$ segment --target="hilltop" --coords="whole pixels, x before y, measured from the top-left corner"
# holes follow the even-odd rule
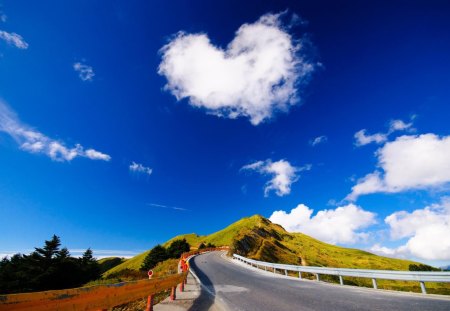
[[[352,268],[408,270],[409,265],[416,262],[378,256],[368,252],[355,249],[341,247],[325,243],[301,233],[289,233],[282,227],[259,215],[255,215],[240,220],[217,232],[203,236],[193,233],[176,236],[162,245],[167,247],[172,241],[179,239],[186,239],[193,249],[197,248],[201,243],[209,243],[219,246],[230,246],[230,253],[236,253],[251,258],[264,261],[317,266],[326,266]],[[108,271],[107,274],[125,269],[138,270],[149,250],[130,259]]]
[[[229,256],[234,253],[250,258],[270,262],[300,265],[346,268],[356,268],[390,270],[409,270],[410,265],[421,265],[413,261],[379,256],[362,250],[337,246],[323,242],[301,233],[289,233],[282,227],[259,215],[255,215],[240,220],[217,232],[207,235],[198,235],[194,233],[179,235],[162,244],[167,248],[174,240],[185,239],[191,245],[191,249],[197,249],[201,243],[209,243],[219,246],[230,246]],[[104,277],[127,269],[134,270],[139,270],[145,257],[151,251],[148,250],[105,272]],[[412,282],[378,280],[378,288],[393,289],[420,292],[419,285]],[[450,284],[439,284],[431,283],[426,285],[430,293],[450,294]],[[371,287],[371,280],[358,278],[346,278],[346,284]],[[337,278],[330,276],[323,276],[321,279],[332,282],[338,282]]]

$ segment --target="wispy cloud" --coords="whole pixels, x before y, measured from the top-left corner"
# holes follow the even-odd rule
[[[5,103],[0,100],[0,131],[8,134],[17,142],[22,150],[32,153],[43,154],[56,161],[70,161],[77,157],[83,157],[95,160],[101,160],[108,161],[112,158],[106,154],[93,149],[89,149],[85,150],[83,146],[78,144],[72,147],[67,147],[63,142],[53,139],[34,129],[26,124],[21,122],[13,110],[8,107]]]
[[[92,66],[87,65],[80,62],[77,62],[73,64],[73,67],[76,72],[78,72],[79,78],[83,81],[92,81],[95,74],[93,69]]]
[[[27,49],[29,45],[28,44],[23,38],[22,36],[16,33],[12,32],[12,33],[4,31],[5,30],[0,30],[0,39],[4,40],[7,44],[12,45],[20,49]]]
[[[277,112],[285,112],[300,101],[300,90],[309,82],[311,74],[317,66],[306,57],[308,44],[306,39],[295,39],[287,32],[288,28],[283,24],[282,19],[285,13],[279,14],[266,14],[260,17],[256,22],[242,25],[237,31],[234,38],[225,49],[211,43],[210,38],[204,33],[189,34],[181,31],[165,46],[161,49],[162,59],[158,73],[166,77],[168,82],[165,89],[170,91],[178,100],[188,98],[192,106],[206,109],[208,113],[227,118],[247,117],[254,126],[269,119]]]
[[[328,138],[327,136],[323,135],[321,136],[319,136],[310,141],[310,145],[313,146],[327,142]]]
[[[7,15],[1,11],[0,12],[0,21],[2,22],[6,22],[7,20]]]
[[[283,196],[289,194],[291,190],[291,185],[299,179],[299,172],[307,170],[310,170],[312,166],[309,164],[302,167],[297,167],[293,166],[287,161],[282,159],[273,163],[271,159],[268,159],[264,161],[259,161],[243,166],[240,170],[248,170],[257,172],[263,175],[268,175],[272,177],[270,181],[267,182],[263,192],[267,197],[272,189],[279,196]]]
[[[355,133],[354,137],[355,139],[355,146],[360,147],[372,143],[380,144],[384,143],[388,140],[388,136],[397,131],[408,131],[410,132],[416,130],[412,127],[413,123],[412,122],[408,123],[398,119],[396,120],[391,120],[389,124],[389,128],[387,132],[383,133],[367,134],[367,130],[363,129]],[[415,116],[410,119],[413,120]]]
[[[129,258],[133,257],[142,252],[142,251],[119,250],[110,250],[96,249],[92,249],[94,257],[98,259],[100,259],[108,257],[118,257]],[[81,257],[82,255],[86,250],[87,249],[69,249],[70,254],[75,257]]]
[[[92,249],[94,257],[98,259],[109,257],[117,257],[130,258],[142,252],[142,250],[135,251],[125,250],[112,250]],[[28,254],[34,251],[34,249],[26,249],[22,250],[13,251],[9,250],[0,250],[0,259],[6,257],[10,257],[18,253],[23,254]],[[86,250],[87,249],[69,249],[70,255],[74,257],[81,257]]]
[[[142,173],[142,174],[151,175],[153,171],[153,169],[149,167],[147,167],[139,163],[137,163],[133,161],[129,166],[129,170],[133,172]]]
[[[188,209],[177,207],[169,206],[153,203],[148,203],[147,206],[149,206],[159,208],[170,209],[180,211],[188,211]]]

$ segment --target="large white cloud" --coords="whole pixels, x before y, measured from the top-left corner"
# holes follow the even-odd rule
[[[350,244],[365,240],[367,237],[367,233],[361,231],[361,230],[375,223],[375,214],[371,212],[363,210],[361,207],[351,204],[328,210],[322,210],[312,217],[313,210],[304,204],[300,204],[289,212],[281,211],[283,210],[273,212],[269,219],[273,222],[282,225],[288,232],[300,232],[309,235],[326,242],[335,244],[338,243]]]
[[[207,35],[202,33],[192,34],[181,32],[162,49],[162,61],[159,67],[159,73],[167,78],[166,88],[179,100],[187,97],[192,106],[204,108],[211,114],[231,118],[248,117],[252,124],[256,125],[271,117],[277,111],[286,111],[300,100],[298,92],[298,87],[308,82],[315,65],[305,57],[306,44],[300,40],[294,40],[282,25],[280,18],[281,14],[266,14],[253,24],[243,24],[236,33],[235,37],[229,44],[226,49],[213,45]]]
[[[264,161],[258,161],[244,166],[241,170],[252,170],[264,175],[269,175],[272,177],[271,180],[266,183],[264,190],[265,196],[269,195],[270,191],[275,191],[278,196],[283,196],[289,194],[291,190],[291,185],[298,180],[299,176],[298,173],[302,171],[311,169],[311,165],[307,165],[302,167],[297,167],[293,166],[287,161],[282,159],[273,163],[271,159]]]
[[[89,149],[85,150],[79,143],[72,147],[68,147],[62,142],[51,138],[25,124],[20,121],[16,115],[4,102],[0,101],[0,132],[4,132],[8,134],[19,144],[21,149],[28,152],[45,154],[53,160],[58,161],[70,161],[77,157],[85,157],[94,160],[101,160],[108,161],[112,158],[106,154],[93,149]]]
[[[387,143],[377,151],[378,165],[381,169],[367,175],[358,181],[356,185],[352,187],[352,191],[346,198],[350,200],[356,200],[361,195],[379,192],[388,192],[393,193],[413,189],[424,189],[444,187],[450,182],[450,136],[440,137],[434,134],[424,134],[422,135],[405,135],[397,138],[393,141]]]
[[[393,213],[385,218],[385,223],[389,226],[390,236],[394,240],[408,239],[404,244],[396,248],[389,248],[378,245],[374,245],[371,250],[377,253],[400,257],[414,257],[427,260],[450,260],[450,198],[445,198],[438,204],[433,204],[422,209],[418,209],[411,212],[401,211]]]

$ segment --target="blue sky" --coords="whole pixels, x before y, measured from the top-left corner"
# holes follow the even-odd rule
[[[449,136],[450,96],[450,6],[443,1],[387,1],[374,3],[315,1],[215,1],[47,1],[42,3],[0,1],[0,253],[28,252],[56,233],[73,253],[91,246],[98,257],[113,254],[129,256],[182,233],[210,234],[243,217],[260,214],[283,225],[287,230],[304,232],[328,242],[441,265],[450,263],[450,140]]]

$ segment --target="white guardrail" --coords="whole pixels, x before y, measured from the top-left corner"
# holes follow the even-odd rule
[[[299,278],[302,278],[302,272],[315,274],[317,281],[320,281],[320,275],[334,275],[339,277],[340,284],[344,286],[343,277],[355,277],[368,278],[372,279],[373,287],[377,290],[377,279],[410,281],[415,281],[420,283],[421,289],[423,294],[426,294],[425,282],[450,282],[450,272],[439,272],[405,271],[383,270],[348,269],[346,268],[334,268],[292,265],[271,263],[250,259],[233,253],[233,258],[256,267],[262,267],[266,270],[268,268],[272,268],[275,274],[277,270],[284,270],[286,276],[288,271],[294,271],[299,273]]]

